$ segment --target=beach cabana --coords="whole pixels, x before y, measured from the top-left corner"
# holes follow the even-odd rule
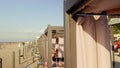
[[[57,55],[58,53],[57,58],[61,58],[64,59],[64,28],[61,26],[54,26],[48,25],[47,29],[44,31],[44,36],[45,34],[44,38],[45,36],[47,40],[45,41],[47,41],[45,45],[46,45],[45,49],[47,50],[43,50],[47,52],[45,52],[46,54],[46,60],[48,63],[48,68],[51,68],[53,65],[55,63],[57,65],[56,63],[57,62],[61,61],[59,60],[55,60],[57,61],[55,62],[54,63],[52,57],[53,51],[54,49],[55,51],[58,50],[58,51]],[[43,40],[43,42],[41,41],[42,44],[45,40]]]
[[[120,11],[120,0],[114,0],[116,1],[110,0],[65,0],[64,5],[65,3],[65,8],[64,12],[65,16],[65,68],[111,68],[113,67],[112,62],[111,51],[110,40],[110,36],[108,22],[108,18],[111,17],[119,17]]]

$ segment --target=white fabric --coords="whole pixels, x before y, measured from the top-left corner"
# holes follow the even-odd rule
[[[56,38],[52,38],[52,44],[56,44]]]
[[[60,44],[64,44],[64,39],[60,37],[58,37],[59,41],[57,42]]]
[[[86,46],[86,51],[87,63],[86,63],[88,67],[86,68],[97,68],[97,57],[96,53],[97,55],[96,46],[95,33],[95,21],[93,17],[94,16],[87,16],[83,18],[85,19],[85,20],[83,24],[84,36],[84,41],[85,45],[83,46]]]
[[[87,63],[86,65],[87,62],[86,55],[86,51],[85,47],[86,49],[84,42],[83,29],[81,24],[84,22],[84,18],[80,17],[79,16],[76,26],[76,44],[77,58],[77,68],[87,68]]]
[[[92,2],[85,7],[82,12],[87,13],[96,13],[101,12],[106,10],[117,9],[115,8],[120,8],[120,0],[93,0],[93,2]]]
[[[97,38],[96,36],[97,45],[98,57],[98,68],[111,68],[111,64],[112,66],[110,57],[111,56],[110,53],[110,44],[109,40],[110,42],[109,35],[109,31],[107,21],[107,17],[105,16],[101,16],[96,22],[96,34]]]
[[[109,35],[108,31],[107,20],[106,16],[102,16],[97,20],[96,20],[91,16],[87,16],[85,17],[79,17],[76,25],[76,43],[77,59],[77,68],[111,68],[111,64],[110,51]]]
[[[64,45],[59,44],[61,45],[60,46],[61,51],[65,52],[64,51]]]
[[[62,54],[59,50],[58,52],[58,57],[61,58],[62,58]]]
[[[58,49],[59,49],[59,44],[55,44],[55,50]]]

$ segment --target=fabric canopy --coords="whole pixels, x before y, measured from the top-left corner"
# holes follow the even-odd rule
[[[86,6],[85,6],[85,8],[82,10],[83,13],[99,13],[103,11],[109,11],[109,12],[113,12],[114,11],[114,13],[119,13],[120,14],[120,12],[118,12],[118,10],[120,11],[120,0],[94,0]],[[115,10],[112,9],[115,9]],[[116,9],[117,9],[117,10]],[[112,10],[112,11],[111,11]]]

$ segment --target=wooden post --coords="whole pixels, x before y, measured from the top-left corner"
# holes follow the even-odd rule
[[[70,61],[71,59],[70,52],[71,51],[70,48],[69,44],[70,46],[69,40],[70,42],[69,33],[69,16],[66,12],[65,14],[65,24],[64,22],[65,28],[65,68],[71,68],[71,61]],[[68,55],[69,55],[69,56],[68,57]]]
[[[23,45],[23,59],[25,59],[25,45]]]
[[[13,52],[13,62],[12,65],[13,63],[13,68],[15,68],[15,52]]]
[[[33,55],[33,57],[33,64],[35,61],[34,62],[35,59]]]
[[[46,56],[47,52],[46,54],[47,50],[47,41],[46,43],[47,40],[45,34],[44,36],[44,45],[45,43],[44,48],[44,61],[46,61],[47,56],[46,58],[47,54]]]
[[[113,45],[114,41],[114,36],[113,27],[114,26],[110,25],[110,34],[111,42],[111,46],[112,50],[111,48],[112,52],[112,56],[113,68],[115,68],[115,61],[114,48],[114,43]]]
[[[76,63],[76,23],[75,22],[69,14],[65,13],[65,68],[76,68],[77,64]]]
[[[2,68],[2,58],[0,58],[0,68]]]
[[[46,45],[45,49],[46,47],[46,53],[45,51],[46,55],[46,60],[48,60],[48,38],[46,36],[46,40],[45,44],[46,42],[45,47]]]
[[[19,47],[19,64],[21,64],[21,56],[20,58],[21,55],[21,51]]]
[[[48,61],[48,68],[52,68],[52,59],[51,54],[52,42],[52,34],[51,27],[52,26],[48,25],[48,58],[49,56]]]

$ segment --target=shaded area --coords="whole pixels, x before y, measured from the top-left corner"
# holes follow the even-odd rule
[[[115,62],[115,68],[120,68],[120,62]]]
[[[120,68],[120,56],[118,52],[116,52],[114,53],[115,59],[115,68]]]

